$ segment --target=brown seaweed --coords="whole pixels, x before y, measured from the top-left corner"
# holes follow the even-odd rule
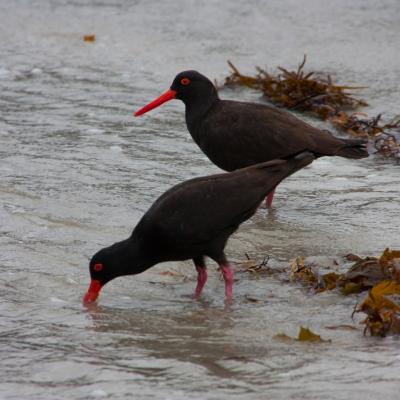
[[[268,263],[270,258],[267,254],[261,261],[254,259],[245,253],[246,260],[238,262],[239,272],[243,272],[248,273],[252,276],[258,279],[262,276],[269,275],[273,275],[278,274],[284,272],[284,270],[277,268],[268,266]]]
[[[385,336],[389,334],[400,334],[400,251],[386,248],[380,257],[367,257],[363,258],[349,253],[346,259],[355,263],[345,273],[339,274],[332,272],[321,275],[315,269],[313,265],[307,265],[302,257],[298,257],[290,263],[289,279],[293,282],[299,282],[307,287],[312,287],[316,293],[337,288],[342,294],[346,295],[368,291],[367,297],[355,307],[353,314],[362,312],[367,315],[363,322],[365,326],[364,334],[368,333],[372,336]]]
[[[387,248],[380,257],[368,257],[362,258],[352,254],[346,256],[347,260],[354,262],[347,271],[341,274],[334,272],[329,272],[321,275],[315,268],[313,264],[307,265],[303,257],[299,256],[290,262],[289,280],[292,282],[299,282],[305,286],[313,288],[317,292],[321,292],[337,288],[345,295],[362,292],[369,290],[381,281],[393,279],[400,279],[400,251],[395,250],[391,250]]]
[[[375,117],[371,117],[356,111],[361,107],[369,105],[365,100],[355,97],[352,92],[365,87],[357,86],[335,85],[328,74],[317,73],[313,71],[305,72],[306,55],[303,60],[295,71],[290,71],[282,67],[278,67],[278,74],[272,74],[261,68],[256,66],[256,74],[252,76],[241,74],[231,61],[227,61],[231,69],[231,74],[225,78],[224,86],[230,86],[237,85],[259,90],[275,105],[300,112],[310,113],[320,119],[328,121],[339,131],[355,137],[365,137],[371,140],[377,152],[386,157],[400,158],[400,116],[384,124],[381,113]]]
[[[298,337],[297,338],[293,338],[289,336],[284,333],[280,333],[274,336],[275,338],[276,339],[287,342],[293,342],[297,341],[302,342],[330,342],[330,340],[326,340],[322,339],[320,335],[316,334],[309,329],[302,326],[299,329]]]
[[[364,335],[368,332],[372,336],[380,336],[384,337],[388,334],[400,334],[400,302],[391,299],[387,296],[400,295],[400,283],[394,280],[385,280],[380,282],[371,289],[362,303],[356,306],[355,313],[359,312],[363,312],[367,314],[366,319],[362,322],[365,326]]]
[[[96,38],[97,37],[93,34],[86,34],[83,36],[83,40],[86,42],[95,42]]]

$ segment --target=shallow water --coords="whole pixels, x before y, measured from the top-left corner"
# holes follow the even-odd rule
[[[398,54],[400,2],[394,1],[287,1],[175,2],[57,0],[0,2],[0,222],[0,294],[0,399],[82,399],[91,398],[134,399],[304,399],[398,399],[400,355],[398,338],[364,338],[356,317],[355,330],[329,330],[326,326],[352,323],[350,315],[358,297],[344,298],[333,292],[315,296],[288,281],[285,273],[259,279],[237,272],[234,303],[223,305],[223,285],[212,265],[203,298],[195,303],[190,297],[196,281],[191,262],[163,264],[137,277],[115,280],[105,288],[98,304],[88,309],[81,307],[81,297],[88,285],[88,258],[101,247],[127,237],[140,216],[165,189],[185,179],[218,171],[195,146],[185,129],[182,104],[173,101],[137,120],[131,113],[167,89],[177,71],[196,68],[212,78],[222,79],[227,73],[226,59],[231,59],[243,72],[252,72],[255,64],[296,66],[306,52],[309,68],[328,71],[342,83],[369,86],[362,94],[372,103],[365,111],[372,116],[384,111],[389,118],[399,112],[400,59]],[[233,261],[243,260],[245,251],[260,259],[269,254],[271,267],[285,266],[296,255],[340,257],[349,252],[364,255],[379,254],[386,246],[399,247],[398,226],[400,169],[391,161],[374,158],[358,161],[324,157],[284,182],[278,190],[273,211],[261,210],[233,236],[226,251]],[[273,338],[279,331],[295,336],[300,325],[308,326],[332,342],[316,345],[283,343]],[[225,89],[221,97],[261,101],[257,93]],[[96,43],[82,42],[83,33],[97,34]],[[160,275],[165,270],[176,272],[177,276]],[[256,303],[246,300],[246,295],[260,300]]]

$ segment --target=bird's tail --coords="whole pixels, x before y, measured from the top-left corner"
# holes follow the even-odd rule
[[[255,169],[263,172],[258,177],[259,183],[265,192],[264,195],[268,194],[272,190],[284,179],[289,176],[311,163],[315,159],[315,155],[309,152],[304,152],[286,159],[279,159],[266,162],[255,165],[245,169]],[[262,181],[265,184],[261,184]]]
[[[278,159],[261,163],[247,168],[265,169],[270,172],[281,170],[283,174],[285,170],[288,175],[293,173],[311,163],[316,157],[313,153],[305,151],[293,156],[282,159]]]
[[[368,139],[341,139],[344,145],[335,155],[353,159],[359,159],[364,158],[369,156],[368,149]]]

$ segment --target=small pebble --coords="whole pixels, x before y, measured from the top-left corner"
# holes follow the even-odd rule
[[[83,36],[83,40],[86,42],[94,42],[96,40],[96,36],[93,34],[88,34]]]

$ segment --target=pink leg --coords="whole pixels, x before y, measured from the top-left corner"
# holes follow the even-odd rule
[[[224,278],[225,284],[225,295],[226,299],[230,299],[232,298],[233,280],[233,271],[230,266],[229,264],[221,264],[220,267],[221,270]]]
[[[200,297],[202,290],[207,280],[207,271],[205,266],[196,266],[196,269],[198,273],[197,284],[195,291],[194,297],[197,299]]]
[[[270,191],[267,196],[265,200],[265,203],[267,208],[271,208],[272,206],[273,199],[276,188],[276,187]]]

